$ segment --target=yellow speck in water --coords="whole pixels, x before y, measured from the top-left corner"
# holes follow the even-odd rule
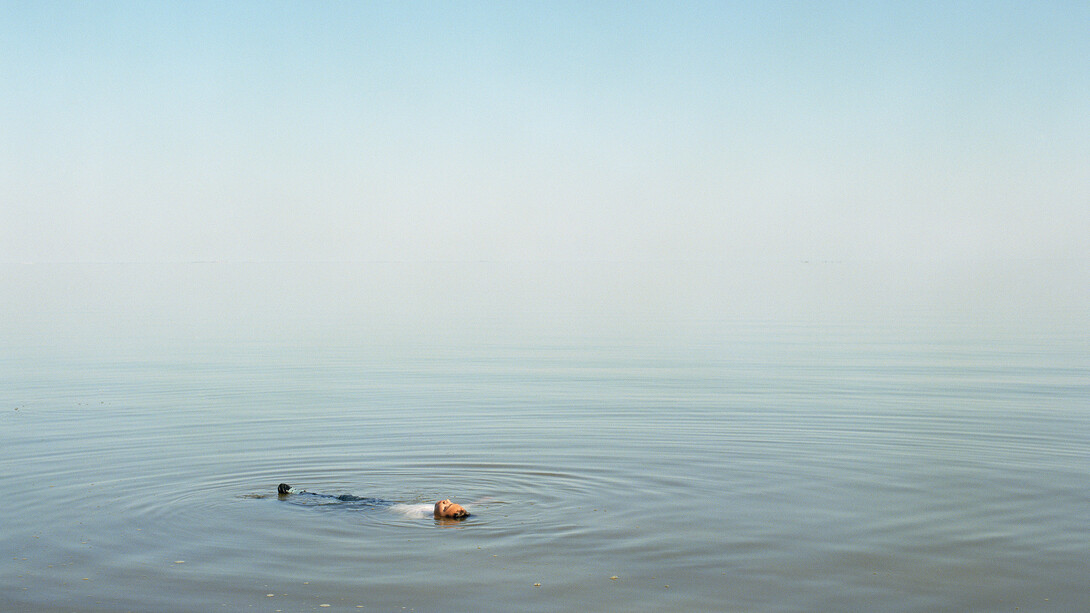
[[[325,608],[331,607],[331,605],[329,604],[321,604],[318,606]]]
[[[86,577],[84,578],[82,578],[82,580],[87,581],[91,580],[90,579]]]
[[[177,560],[173,562],[176,564],[183,564],[186,562],[183,560]]]
[[[541,583],[534,583],[533,586],[536,587],[540,587],[541,585]]]
[[[275,596],[274,594],[270,593],[271,594],[266,594],[266,597],[270,597],[270,598]]]
[[[620,578],[617,576],[612,576],[611,575],[610,580],[617,580]]]

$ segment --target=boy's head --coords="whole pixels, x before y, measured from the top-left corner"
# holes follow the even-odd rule
[[[465,508],[458,504],[454,503],[448,499],[444,499],[437,502],[434,507],[434,517],[439,518],[460,519],[468,516],[469,514]]]

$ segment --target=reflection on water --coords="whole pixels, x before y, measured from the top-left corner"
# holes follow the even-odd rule
[[[0,610],[266,610],[448,608],[502,610],[1080,610],[1090,605],[1083,572],[1090,549],[1090,504],[1089,329],[1084,313],[1055,301],[967,317],[966,302],[920,295],[922,274],[902,294],[866,275],[795,289],[794,308],[762,311],[805,271],[751,285],[752,273],[711,274],[705,269],[612,271],[453,269],[194,267],[6,270],[5,347],[0,355],[4,486]],[[348,494],[392,502],[311,504],[274,495],[279,482],[332,495]],[[473,517],[448,524],[431,518],[431,503],[444,497],[468,503]],[[874,287],[882,294],[853,311],[844,305]],[[673,296],[645,300],[648,286],[674,288]],[[733,297],[748,286],[759,296]],[[488,298],[508,286],[515,295]]]

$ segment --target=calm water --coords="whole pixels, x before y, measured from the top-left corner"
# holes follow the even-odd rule
[[[801,611],[1090,610],[1090,299],[1079,266],[860,267],[800,263],[761,267],[700,265],[8,265],[0,267],[0,437],[0,473],[6,497],[0,508],[0,611],[617,610]],[[309,504],[272,495],[281,480],[312,491],[376,496],[400,505]],[[466,504],[475,515],[462,523],[439,523],[417,510],[443,496]]]

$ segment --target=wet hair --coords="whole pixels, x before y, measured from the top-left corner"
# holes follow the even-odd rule
[[[291,494],[291,486],[286,483],[280,483],[277,489],[279,495]]]

